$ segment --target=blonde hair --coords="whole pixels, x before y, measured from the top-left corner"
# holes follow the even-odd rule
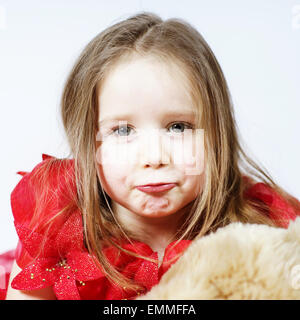
[[[254,161],[248,157],[241,146],[236,124],[230,95],[224,75],[210,47],[195,28],[181,19],[174,18],[163,21],[157,14],[141,12],[111,26],[100,33],[89,42],[77,60],[66,81],[61,102],[61,115],[72,155],[74,159],[78,204],[83,216],[84,234],[86,247],[96,258],[98,266],[104,270],[109,280],[121,287],[136,291],[143,289],[140,285],[125,277],[107,261],[102,251],[106,245],[112,245],[131,255],[141,257],[122,248],[116,240],[123,239],[136,239],[136,236],[118,224],[111,209],[111,200],[103,189],[98,176],[95,158],[97,142],[95,137],[98,130],[98,108],[97,95],[106,76],[114,65],[122,59],[127,58],[134,54],[141,56],[152,56],[166,63],[176,63],[189,79],[190,93],[196,108],[202,112],[201,122],[197,126],[204,129],[205,135],[206,161],[205,182],[202,194],[193,203],[190,211],[174,238],[179,240],[200,237],[232,222],[237,221],[278,226],[264,213],[268,209],[265,204],[251,201],[243,196],[246,188],[255,183],[255,177],[272,188],[299,209],[299,204],[295,198],[288,194],[273,181],[269,174]]]

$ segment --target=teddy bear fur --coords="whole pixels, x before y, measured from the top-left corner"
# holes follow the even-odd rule
[[[147,293],[136,300],[185,300],[220,299],[224,300],[281,299],[300,299],[300,216],[295,221],[291,221],[287,229],[255,224],[245,224],[238,222],[230,224],[206,236],[194,240],[179,259],[170,268],[163,276],[158,284]]]

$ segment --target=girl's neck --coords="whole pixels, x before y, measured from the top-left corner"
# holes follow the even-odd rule
[[[115,202],[113,202],[112,207],[116,217],[121,225],[132,234],[135,234],[135,239],[142,242],[147,244],[151,247],[153,251],[158,252],[163,252],[167,245],[171,242],[175,240],[175,235],[185,219],[191,208],[192,202],[180,210],[175,213],[165,216],[157,218],[152,218],[141,216],[137,214],[131,212],[122,206]]]

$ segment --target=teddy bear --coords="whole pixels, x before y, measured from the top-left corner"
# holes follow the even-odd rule
[[[223,227],[208,235],[195,239],[182,255],[161,278],[160,282],[144,295],[140,296],[137,300],[251,300],[266,300],[271,299],[296,300],[300,299],[300,217],[298,217],[285,228],[281,228],[258,224],[235,222]]]

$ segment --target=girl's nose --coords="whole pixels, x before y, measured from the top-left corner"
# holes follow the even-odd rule
[[[141,146],[140,147],[140,161],[141,165],[146,166],[151,166],[155,168],[165,164],[169,164],[171,161],[170,149],[166,141],[166,137],[163,136],[163,133],[158,130],[152,130],[147,134],[143,135],[143,137],[140,141]]]

